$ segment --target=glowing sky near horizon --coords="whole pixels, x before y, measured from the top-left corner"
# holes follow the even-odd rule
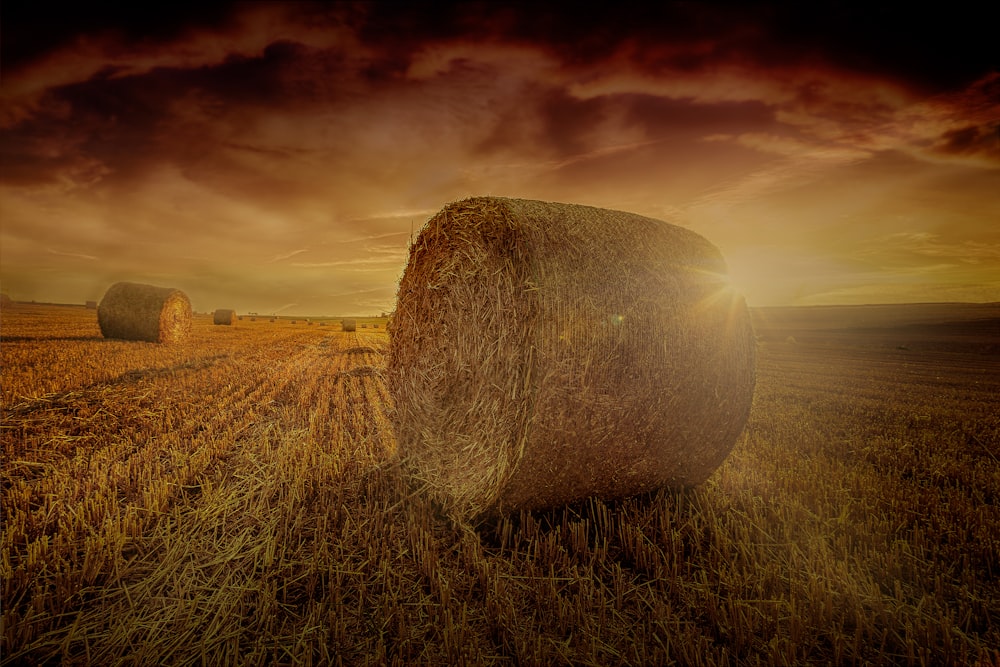
[[[38,9],[3,7],[0,96],[0,287],[15,299],[80,303],[97,298],[117,279],[182,288],[199,312],[221,307],[260,313],[360,315],[391,311],[410,236],[447,202],[483,194],[577,203],[629,211],[681,224],[705,236],[724,252],[735,284],[753,305],[1000,300],[1000,70],[988,34],[995,22],[969,15],[958,5],[906,13],[811,3],[807,9],[765,4],[721,10],[689,2],[624,14],[611,8],[589,13],[485,4],[238,3],[196,13],[98,13],[90,7],[57,18]]]

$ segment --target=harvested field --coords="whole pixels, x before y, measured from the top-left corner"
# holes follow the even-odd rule
[[[306,326],[213,327],[211,317],[195,318],[186,346],[102,339],[92,310],[15,304],[5,308],[0,346],[2,406],[2,638],[0,664],[393,664],[974,665],[1000,662],[1000,474],[1000,365],[994,328],[876,323],[878,334],[813,326],[806,320],[755,320],[760,336],[756,393],[748,427],[727,460],[705,483],[689,491],[659,491],[614,502],[590,500],[543,512],[520,512],[482,524],[452,523],[398,470],[382,368],[388,341],[383,329],[346,332]],[[968,323],[956,310],[934,321]]]

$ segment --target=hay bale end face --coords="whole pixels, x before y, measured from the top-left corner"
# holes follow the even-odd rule
[[[184,340],[191,331],[192,310],[189,300],[185,293],[177,289],[120,281],[109,288],[97,308],[98,323],[103,336],[107,338],[165,343],[175,343]]]
[[[345,319],[341,321],[342,331],[347,332],[352,332],[356,331],[356,320],[352,319]]]
[[[393,418],[399,454],[405,466],[454,512],[466,516],[525,508],[544,508],[592,496],[615,498],[646,492],[662,486],[684,486],[702,483],[729,454],[748,417],[754,387],[755,343],[746,302],[729,288],[722,254],[704,238],[681,227],[629,213],[568,204],[486,197],[451,203],[427,223],[410,250],[389,332],[386,381],[395,406]]]
[[[216,325],[232,325],[236,323],[237,319],[236,311],[231,309],[216,309],[213,315],[213,323]]]

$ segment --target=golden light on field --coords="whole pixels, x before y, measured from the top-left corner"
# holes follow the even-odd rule
[[[446,203],[482,194],[575,203],[637,213],[689,226],[722,249],[751,305],[909,301],[986,301],[1000,299],[1000,207],[995,191],[1000,165],[1000,82],[986,21],[965,21],[960,12],[766,6],[747,9],[675,4],[635,11],[566,12],[548,7],[454,6],[428,11],[374,3],[250,3],[200,11],[164,8],[149,16],[72,8],[56,23],[39,8],[5,8],[0,156],[0,282],[13,299],[83,303],[119,280],[175,285],[190,294],[196,311],[230,304],[240,312],[339,314],[391,311],[410,237]],[[964,35],[945,50],[926,47],[951,30]]]
[[[615,501],[596,497],[544,511],[513,513],[476,524],[454,520],[425,492],[427,480],[402,474],[385,374],[389,344],[382,320],[360,319],[356,330],[261,320],[216,327],[208,314],[195,318],[187,345],[102,338],[93,311],[80,307],[4,304],[1,374],[0,569],[3,664],[160,664],[164,662],[219,664],[755,664],[996,665],[1000,631],[992,616],[1000,591],[995,537],[1000,533],[1000,488],[994,444],[1000,431],[1000,374],[996,357],[1000,303],[757,309],[757,380],[748,428],[725,462],[703,483],[689,489],[665,489]],[[729,297],[722,284],[711,295],[720,306]]]

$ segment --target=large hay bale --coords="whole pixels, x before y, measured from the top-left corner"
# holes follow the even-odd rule
[[[352,319],[344,319],[341,324],[342,326],[342,331],[347,332],[352,332],[356,331],[356,320]]]
[[[178,289],[128,282],[120,282],[112,285],[106,292],[97,308],[98,323],[104,337],[131,340],[165,343],[176,343],[186,338],[190,332],[192,313],[190,302],[185,293]]]
[[[428,221],[410,250],[389,332],[386,381],[395,405],[393,419],[399,453],[406,467],[459,515],[559,505],[589,496],[622,497],[664,487],[702,483],[728,455],[748,418],[755,379],[755,343],[746,302],[729,288],[722,254],[704,238],[684,228],[629,213],[568,204],[487,197],[452,203]]]
[[[213,324],[218,325],[233,325],[237,320],[237,315],[235,310],[229,309],[215,309],[213,317]]]

